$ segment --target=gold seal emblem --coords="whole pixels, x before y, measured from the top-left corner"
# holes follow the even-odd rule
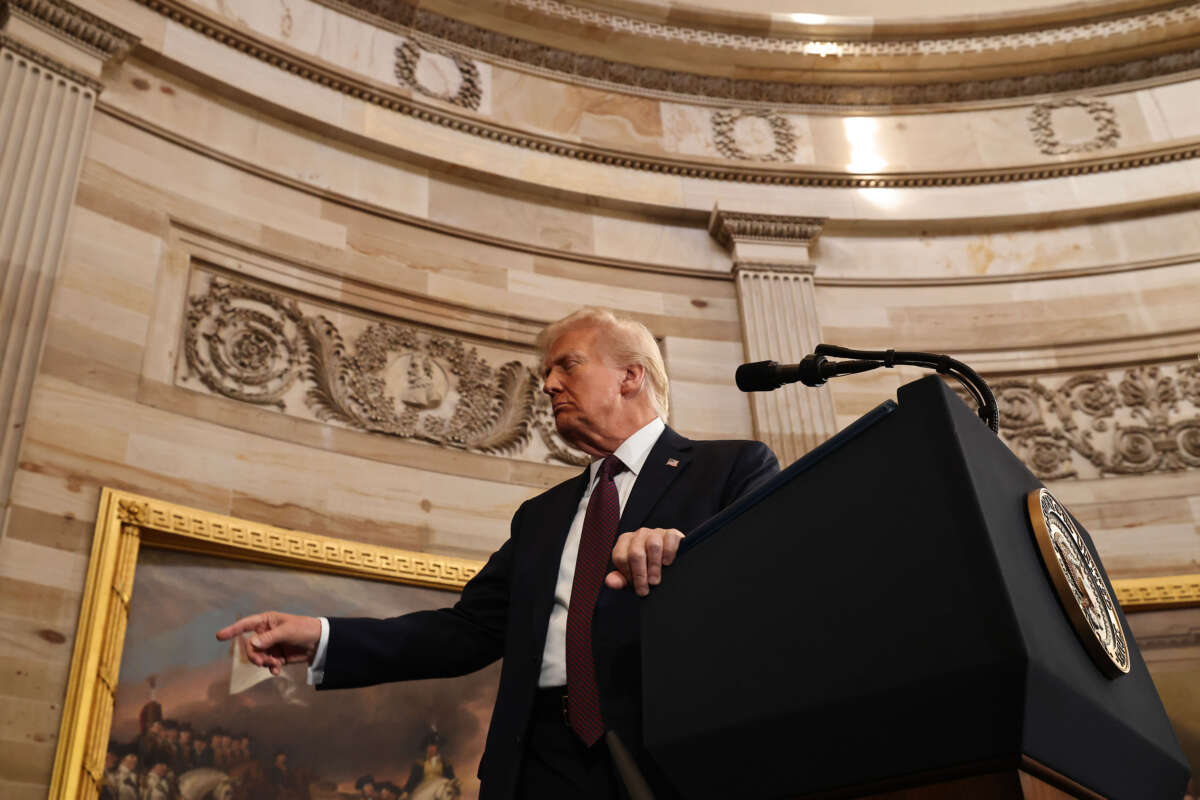
[[[1043,487],[1027,494],[1027,505],[1030,519],[1041,554],[1063,607],[1087,651],[1104,674],[1112,679],[1128,673],[1130,668],[1129,649],[1115,603],[1107,587],[1101,565],[1092,555],[1067,510]]]

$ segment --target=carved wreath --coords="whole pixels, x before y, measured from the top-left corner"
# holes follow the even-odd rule
[[[1120,138],[1120,131],[1114,107],[1103,99],[1086,97],[1073,97],[1041,102],[1034,105],[1028,117],[1029,126],[1035,143],[1044,155],[1062,155],[1076,153],[1086,153],[1116,147]],[[1054,127],[1053,110],[1069,107],[1081,108],[1088,114],[1096,126],[1096,132],[1093,138],[1082,142],[1063,142]]]
[[[791,162],[795,156],[796,140],[794,129],[789,119],[774,110],[754,109],[726,109],[712,112],[711,123],[714,143],[719,153],[726,158],[747,161],[774,162]],[[769,127],[773,141],[773,149],[770,153],[752,154],[744,150],[738,142],[736,124],[739,119],[754,117],[763,119]]]
[[[549,459],[576,465],[587,463],[587,457],[569,450],[554,431],[548,403],[538,389],[539,379],[534,371],[516,359],[494,368],[461,339],[388,322],[373,323],[358,335],[349,349],[336,325],[322,315],[306,316],[295,301],[257,287],[212,277],[206,293],[190,297],[183,348],[189,371],[213,392],[237,400],[286,410],[287,394],[300,379],[308,386],[303,402],[318,419],[338,422],[353,428],[482,453],[511,455],[526,447],[535,431],[549,452]]]
[[[423,46],[406,39],[396,48],[394,73],[400,83],[427,96],[472,110],[478,110],[482,99],[482,85],[478,67],[471,59],[448,49],[431,46]],[[457,91],[453,93],[434,90],[421,83],[417,77],[417,67],[422,53],[441,55],[451,61],[459,72],[460,84]]]

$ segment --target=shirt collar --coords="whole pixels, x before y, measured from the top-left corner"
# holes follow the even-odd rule
[[[636,477],[640,471],[652,448],[665,429],[665,424],[661,418],[656,416],[653,420],[634,433],[618,446],[614,453],[631,473]],[[600,458],[590,463],[589,481],[594,481],[598,473],[599,467],[604,459]]]

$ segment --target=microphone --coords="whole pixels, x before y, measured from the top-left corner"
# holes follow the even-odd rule
[[[762,361],[743,364],[736,369],[735,378],[737,387],[744,392],[771,391],[785,384],[799,382],[811,387],[821,386],[831,377],[864,372],[882,367],[891,368],[898,364],[914,366],[931,369],[954,378],[962,384],[977,404],[979,416],[994,433],[998,431],[999,413],[994,394],[984,379],[967,365],[949,356],[919,352],[877,351],[858,350],[827,344],[818,344],[814,353],[804,357],[799,364],[781,365],[774,361]],[[827,355],[849,360],[830,361]]]
[[[823,355],[809,354],[799,364],[781,365],[774,361],[763,361],[744,364],[738,367],[735,373],[736,386],[744,392],[759,391],[770,391],[789,383],[800,382],[809,387],[817,387],[825,384],[828,378],[840,375],[868,371],[880,365],[872,361],[853,361],[831,362]]]
[[[772,360],[768,360],[743,364],[736,369],[735,376],[735,383],[742,392],[771,391],[787,383],[799,381],[798,371],[800,365],[780,365]]]

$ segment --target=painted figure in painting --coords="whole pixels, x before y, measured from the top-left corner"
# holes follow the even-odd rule
[[[439,800],[443,797],[450,798],[458,796],[458,782],[455,778],[453,767],[443,759],[439,749],[444,741],[435,728],[421,741],[422,760],[413,763],[406,783],[400,796],[406,796],[412,800]]]
[[[669,389],[661,352],[645,325],[595,309],[585,309],[547,327],[539,337],[544,391],[549,397],[559,435],[595,459],[583,473],[522,504],[512,519],[510,538],[467,585],[455,607],[383,619],[330,618],[269,612],[250,616],[218,631],[223,641],[249,633],[249,660],[279,673],[288,663],[310,663],[312,681],[319,689],[361,687],[385,682],[466,674],[503,658],[500,685],[480,772],[485,800],[519,798],[616,798],[622,790],[608,749],[618,738],[633,754],[660,799],[675,795],[641,745],[639,596],[645,596],[674,558],[684,534],[778,471],[776,458],[761,442],[691,441],[666,426]]]

